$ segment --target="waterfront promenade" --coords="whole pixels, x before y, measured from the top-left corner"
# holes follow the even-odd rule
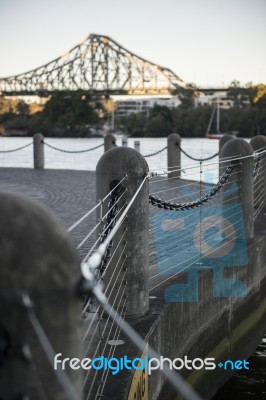
[[[150,270],[139,280],[139,275],[134,279],[137,283],[147,279],[147,296],[149,300],[149,309],[133,318],[132,324],[150,346],[156,349],[165,356],[188,354],[192,357],[204,357],[209,353],[220,361],[247,357],[254,350],[265,330],[264,318],[265,312],[265,271],[264,267],[265,251],[265,212],[261,201],[263,193],[264,169],[256,161],[251,163],[252,152],[247,159],[243,157],[233,173],[227,172],[228,185],[239,181],[241,189],[249,176],[252,190],[243,189],[244,197],[240,197],[244,214],[250,205],[247,198],[254,189],[255,205],[254,209],[255,235],[247,225],[247,251],[250,259],[245,260],[243,248],[237,251],[242,239],[241,233],[246,219],[241,217],[242,213],[239,204],[235,205],[237,192],[230,190],[226,196],[234,194],[230,217],[238,216],[237,220],[231,220],[237,233],[236,250],[232,264],[218,265],[216,261],[205,264],[193,262],[197,245],[193,230],[198,222],[219,217],[221,213],[221,203],[226,186],[215,196],[211,197],[208,183],[172,178],[170,169],[168,178],[158,175],[151,179],[149,185],[145,178],[146,186],[142,200],[146,210],[145,235],[149,226],[150,241],[144,241],[138,236],[137,245],[141,245],[139,253],[129,247],[133,244],[131,236],[128,240],[128,259],[134,263],[137,256],[145,250],[150,259]],[[128,177],[124,184],[128,191],[124,200],[120,193],[120,201],[128,201],[131,197],[132,176],[137,179],[131,169],[117,168],[118,152],[131,154],[134,159],[132,166],[136,166],[136,160],[140,160],[146,169],[146,164],[140,156],[128,149],[115,149],[104,157],[107,164],[100,163],[101,169],[97,168],[98,188],[95,182],[96,173],[84,171],[5,168],[0,169],[0,189],[6,191],[23,195],[39,202],[49,208],[62,221],[67,229],[92,208],[104,195],[106,188],[100,193],[99,186],[105,181],[109,185],[111,179],[124,179],[126,173]],[[210,388],[209,377],[196,372],[182,374],[191,385],[207,400],[224,383],[226,373],[217,369],[215,378]],[[126,222],[130,229],[122,230],[113,246],[113,251],[117,259],[114,268],[120,267],[119,271],[127,271],[120,262],[127,241],[121,242],[126,233],[130,234],[135,227],[141,232],[136,221],[139,214],[140,204],[136,202],[128,214]],[[106,388],[113,398],[126,399],[132,377],[123,375],[124,379],[119,389],[110,375]],[[155,395],[160,392],[165,394],[165,398],[172,398],[163,379],[157,380],[157,374],[153,374],[149,380],[149,391]],[[87,232],[96,226],[96,215],[90,215],[83,228],[70,232],[76,245],[83,239]],[[89,333],[84,340],[85,345],[97,343],[97,351],[103,337],[108,350],[112,330],[107,319],[103,331],[109,331],[107,338]],[[129,354],[133,357],[139,355],[122,335],[123,346],[116,349],[117,355]],[[148,214],[148,193],[166,200],[160,208],[151,206]],[[112,287],[118,287],[119,299],[128,299],[123,296],[124,281],[122,276],[121,283],[115,281]],[[183,204],[178,213],[169,210],[170,201]],[[96,231],[80,254],[82,256],[95,238]],[[129,273],[145,264],[140,263],[129,267]],[[130,291],[131,283],[129,279],[129,296],[135,296],[136,290]],[[191,169],[186,168],[186,177],[191,176]],[[84,324],[86,329],[90,321],[90,314]],[[250,146],[237,140],[231,143]],[[203,201],[203,207],[199,207],[199,195]],[[96,328],[99,320],[95,319],[92,326]],[[247,296],[240,292],[243,288],[247,290]],[[175,298],[171,297],[173,293],[168,290],[175,289]],[[206,196],[212,202],[205,205]],[[201,242],[206,246],[204,233]],[[154,213],[159,215],[158,219],[153,220]],[[185,263],[185,268],[178,268],[181,263]],[[115,254],[121,243],[122,250]],[[85,384],[85,394],[89,387]],[[143,181],[143,172],[139,175]],[[104,176],[110,173],[110,179]],[[260,218],[256,218],[259,209]],[[129,165],[126,157],[125,166]],[[248,175],[244,170],[248,167]]]
[[[39,202],[55,214],[61,220],[67,229],[96,204],[96,194],[95,171],[62,170],[42,169],[41,170],[22,168],[0,168],[0,190],[22,195]],[[170,189],[173,196],[182,195],[183,201],[191,201],[191,197],[185,196],[178,188],[181,182],[174,180],[170,180],[163,178],[161,182],[150,184],[152,192],[159,190]],[[91,230],[95,224],[95,216],[93,213],[90,218],[86,220],[86,225],[74,230],[72,236],[77,245],[84,237],[87,231]],[[87,245],[79,251],[81,258],[96,236],[92,236]],[[192,191],[197,193],[199,184],[195,182],[190,185]],[[150,205],[150,211],[153,215],[159,211]],[[151,263],[155,262],[153,253],[151,256]]]

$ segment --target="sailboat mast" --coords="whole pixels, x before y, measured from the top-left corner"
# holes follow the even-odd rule
[[[220,132],[220,112],[219,101],[219,97],[217,94],[217,106],[216,121],[216,133],[219,134]]]

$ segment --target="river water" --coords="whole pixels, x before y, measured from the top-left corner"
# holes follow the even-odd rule
[[[45,146],[45,168],[52,169],[56,169],[95,170],[97,163],[103,152],[103,146],[90,152],[71,154],[58,151]],[[32,146],[16,152],[6,153],[1,153],[1,151],[11,150],[19,147],[31,142],[32,138],[18,138],[0,137],[0,166],[5,167],[16,167],[33,168],[33,151]],[[218,140],[201,139],[182,139],[182,148],[194,157],[207,157],[215,154],[218,150]],[[92,148],[103,143],[103,138],[83,139],[68,139],[48,138],[44,141],[53,146],[64,150],[77,151]],[[138,139],[128,138],[128,147],[134,148],[134,140],[140,140],[140,151],[144,156],[155,152],[166,146],[167,142],[167,138],[146,138]],[[167,168],[167,151],[165,150],[155,156],[146,159],[151,170],[160,171]],[[182,156],[182,166],[186,167],[190,166],[190,171],[182,172],[182,176],[194,180],[199,180],[199,163],[192,161],[185,156]],[[207,163],[203,166],[203,179],[214,181],[218,178],[218,167],[217,158]],[[117,137],[117,145],[121,147],[122,137]]]
[[[264,338],[254,354],[250,358],[251,370],[246,373],[238,373],[219,391],[212,400],[266,400],[266,338]],[[103,147],[87,153],[73,154],[66,153],[52,149],[46,146],[45,149],[45,168],[52,169],[56,169],[95,170],[97,163],[103,152]],[[0,137],[0,166],[1,167],[33,168],[33,150],[32,146],[26,148],[19,151],[11,152],[1,152],[2,151],[12,150],[32,142],[32,138],[18,138]],[[208,157],[214,154],[218,151],[218,140],[203,139],[183,139],[181,144],[183,149],[191,155],[200,158]],[[103,143],[103,138],[83,139],[66,139],[48,138],[44,140],[49,144],[64,150],[77,151],[91,148]],[[155,152],[166,146],[166,138],[148,138],[136,139],[128,138],[128,146],[134,148],[134,140],[140,140],[140,152],[145,155]],[[211,183],[216,182],[218,177],[218,161],[216,158],[203,164],[201,175],[204,181]],[[191,160],[182,154],[182,167],[186,167],[186,172],[182,171],[182,177],[194,180],[199,180],[200,176],[199,164]],[[157,155],[146,159],[149,165],[149,169],[160,173],[167,169],[167,153],[166,150]],[[117,146],[121,145],[122,137],[117,137]]]

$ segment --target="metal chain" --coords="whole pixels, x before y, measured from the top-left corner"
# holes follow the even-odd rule
[[[154,156],[162,152],[167,149],[167,146],[166,146],[160,150],[153,153],[147,155],[143,155],[143,157],[149,158],[148,157]]]
[[[197,161],[201,162],[210,160],[218,156],[219,154],[219,152],[218,152],[211,156],[206,158],[196,158],[192,156],[189,155],[186,151],[182,149],[180,145],[177,143],[176,143],[178,147],[181,151],[184,154],[189,158],[195,161]]]
[[[108,204],[108,210],[109,210],[103,230],[104,233],[101,236],[100,244],[101,243],[103,243],[113,228],[116,223],[116,219],[119,208],[118,205],[119,196],[121,195],[124,190],[124,188],[118,181],[114,180],[111,184],[110,189],[111,190],[116,186],[117,186],[115,190],[110,195],[111,199]],[[113,245],[113,241],[111,241],[108,246],[104,256],[98,268],[101,277],[111,256],[111,250]]]
[[[108,204],[108,210],[109,210],[103,230],[104,233],[101,236],[100,243],[103,243],[113,228],[116,223],[116,219],[119,208],[118,207],[118,202],[119,198],[125,189],[117,180],[112,181],[110,186],[110,190],[112,190],[110,197],[111,199]],[[77,291],[79,295],[83,295],[83,306],[89,305],[83,312],[83,318],[85,318],[90,311],[91,307],[91,304],[88,304],[89,300],[91,297],[90,290],[89,292],[86,283],[86,279],[82,278],[78,285]],[[107,248],[103,258],[97,270],[97,278],[99,282],[102,275],[111,256],[111,250],[113,245],[113,241],[111,240]]]
[[[83,153],[91,151],[101,147],[105,145],[103,144],[101,144],[92,148],[83,150],[75,151],[66,150],[58,148],[50,144],[47,144],[49,143],[43,141],[42,143],[47,146],[55,150],[65,153]]]
[[[168,210],[180,211],[187,210],[199,207],[210,200],[214,196],[215,196],[227,181],[230,177],[234,168],[239,162],[237,161],[231,161],[230,163],[216,185],[212,187],[212,189],[198,200],[186,203],[173,203],[165,201],[152,195],[149,195],[149,201],[151,205]]]
[[[28,143],[28,144],[18,148],[9,150],[0,150],[0,153],[9,153],[18,151],[28,147],[32,145],[34,143],[30,142],[32,143]]]

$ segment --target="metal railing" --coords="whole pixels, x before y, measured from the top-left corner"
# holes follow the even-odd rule
[[[210,161],[210,157],[182,168],[187,179],[178,179],[176,174],[181,172],[181,164],[171,165],[166,169],[148,171],[146,162],[141,155],[130,149],[120,148],[115,150],[111,159],[107,152],[98,164],[96,173],[98,202],[67,229],[72,236],[76,230],[85,229],[88,219],[95,219],[95,224],[76,245],[81,261],[80,279],[76,283],[75,292],[84,299],[80,312],[83,333],[81,343],[83,353],[91,359],[101,356],[108,358],[115,357],[119,344],[127,336],[136,347],[139,355],[147,342],[126,321],[126,317],[134,318],[144,316],[149,308],[149,294],[161,288],[165,290],[170,280],[185,271],[189,276],[188,283],[194,287],[185,297],[189,287],[183,285],[176,297],[188,301],[195,301],[190,296],[197,296],[197,275],[201,268],[211,267],[213,260],[221,266],[231,267],[235,261],[232,251],[232,244],[239,244],[238,250],[243,258],[243,243],[252,238],[254,221],[265,206],[266,147],[254,150],[249,144],[229,143],[225,147],[218,164]],[[56,375],[66,398],[78,399],[83,392],[86,400],[107,398],[110,369],[98,371],[91,369],[74,384],[63,371],[57,370]],[[51,365],[56,353],[39,319],[29,289],[20,295],[20,305],[26,309],[30,323]],[[197,393],[177,374],[165,366],[161,372],[177,393],[189,400],[200,399]],[[222,173],[216,184],[210,178],[219,166]],[[150,347],[146,354],[151,358],[159,358],[159,354]],[[173,294],[165,292],[171,302]],[[219,292],[220,288],[215,286],[214,291]]]

